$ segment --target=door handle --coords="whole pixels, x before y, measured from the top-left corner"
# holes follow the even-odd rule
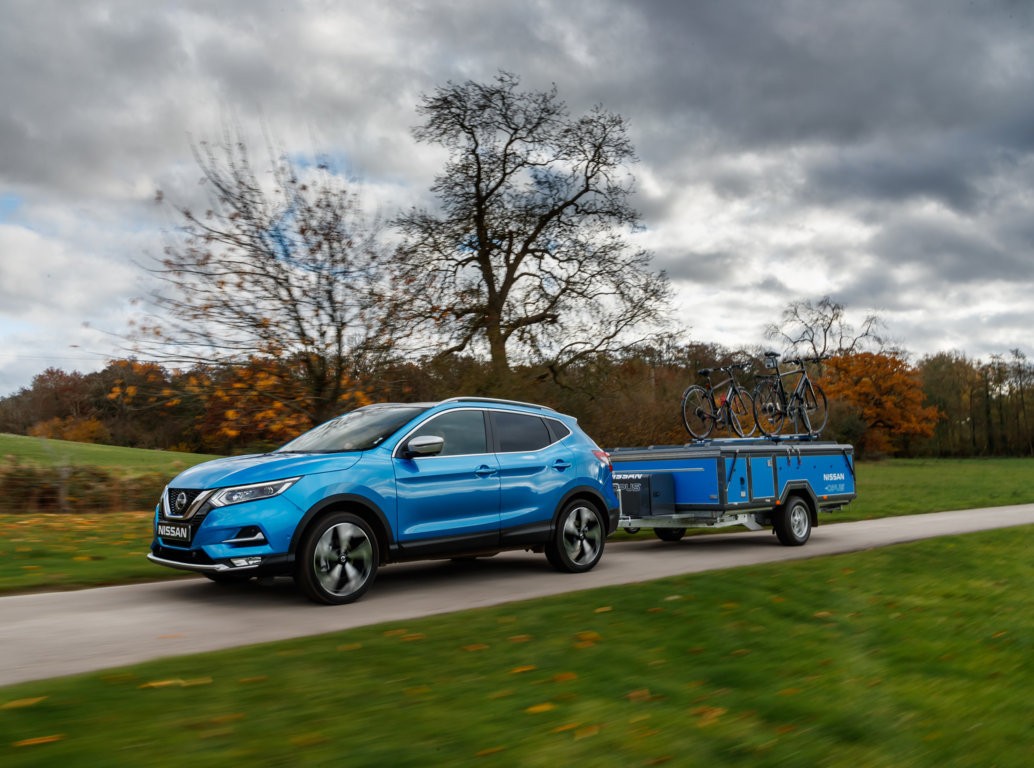
[[[571,467],[572,465],[571,463],[565,460],[561,459],[557,459],[552,465],[554,469],[562,471]]]
[[[486,477],[491,475],[495,473],[496,469],[487,465],[481,465],[475,470],[475,474],[481,477]]]

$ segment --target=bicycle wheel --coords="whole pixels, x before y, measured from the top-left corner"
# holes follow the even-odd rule
[[[828,421],[828,405],[826,395],[819,385],[812,384],[805,389],[803,396],[803,408],[802,408],[804,427],[811,434],[818,436]]]
[[[774,436],[779,434],[782,430],[785,414],[777,382],[773,380],[763,382],[756,388],[753,399],[753,411],[757,426],[765,436]]]
[[[714,405],[704,388],[698,385],[692,385],[685,390],[681,401],[683,423],[690,435],[698,439],[704,439],[710,434],[714,427],[715,421]]]
[[[736,390],[727,403],[729,418],[732,429],[739,437],[751,437],[757,430],[757,424],[753,412],[753,402],[744,390]]]

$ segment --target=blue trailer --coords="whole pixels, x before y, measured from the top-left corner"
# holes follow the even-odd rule
[[[610,450],[615,484],[621,506],[619,525],[630,532],[651,527],[657,537],[668,542],[680,540],[688,528],[720,528],[739,525],[756,531],[770,525],[782,544],[795,547],[806,543],[821,513],[840,509],[856,496],[853,450],[851,445],[805,439],[744,438],[711,440],[680,446],[653,446],[646,448],[621,448]]]

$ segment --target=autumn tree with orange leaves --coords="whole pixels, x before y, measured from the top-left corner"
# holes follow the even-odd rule
[[[197,424],[198,432],[205,445],[223,451],[258,450],[281,445],[311,427],[310,415],[298,405],[305,402],[307,396],[304,365],[257,357],[245,364],[225,369],[192,372],[188,388],[202,397],[203,409]],[[356,387],[342,392],[337,402],[330,405],[335,413],[344,412],[372,402],[367,393]]]
[[[846,407],[864,428],[855,445],[859,455],[908,453],[912,439],[931,437],[941,415],[937,407],[924,405],[925,396],[919,371],[911,366],[902,355],[890,352],[859,352],[834,356],[826,362],[821,382],[831,403],[831,413],[843,418]]]

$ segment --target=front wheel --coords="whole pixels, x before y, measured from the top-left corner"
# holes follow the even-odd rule
[[[698,385],[692,385],[686,389],[682,397],[681,406],[684,426],[691,436],[697,439],[705,439],[714,428],[716,419],[713,403],[704,388]]]
[[[798,496],[791,496],[784,507],[776,512],[773,518],[773,526],[780,543],[786,546],[800,546],[806,543],[810,537],[812,527],[810,507],[804,499]]]
[[[809,433],[817,435],[823,430],[828,420],[828,402],[825,394],[819,385],[813,385],[804,391],[803,402],[803,407],[805,426]]]
[[[328,604],[346,604],[359,599],[373,583],[378,567],[378,548],[375,534],[364,520],[352,513],[336,512],[319,519],[304,535],[297,554],[295,579],[304,593],[313,601]]]
[[[729,411],[731,425],[734,432],[740,437],[752,437],[757,430],[757,423],[754,416],[752,399],[742,390],[737,390],[731,397],[727,404]]]
[[[606,530],[602,515],[593,503],[577,499],[565,506],[557,520],[555,531],[545,549],[546,556],[551,565],[559,571],[574,573],[586,572],[594,567],[602,556],[606,535]]]

